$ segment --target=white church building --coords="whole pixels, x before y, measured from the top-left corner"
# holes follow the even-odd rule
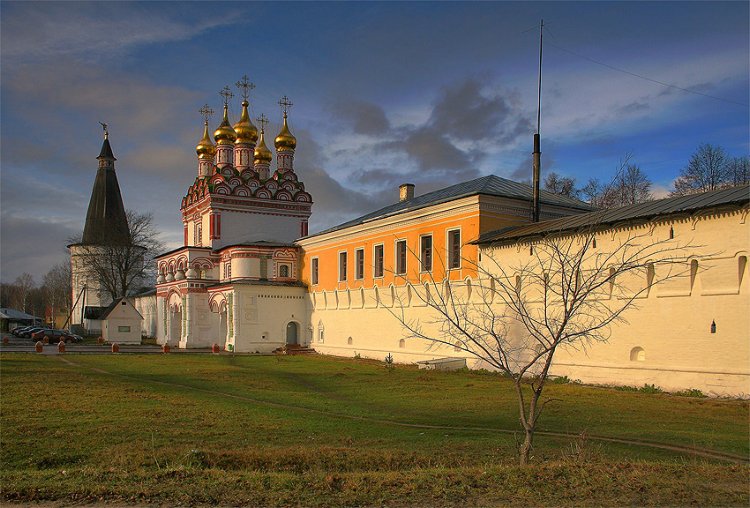
[[[158,256],[157,301],[157,338],[160,343],[168,342],[181,348],[206,347],[218,342],[224,349],[242,352],[269,352],[283,345],[304,343],[308,323],[305,285],[300,281],[300,248],[293,241],[307,233],[312,201],[294,170],[295,139],[287,125],[287,108],[290,104],[285,97],[281,102],[284,108],[283,125],[274,142],[276,153],[276,170],[271,170],[272,154],[265,142],[265,118],[261,118],[260,134],[248,115],[249,104],[245,96],[239,121],[232,126],[228,118],[228,105],[225,100],[222,122],[214,133],[215,146],[209,135],[208,118],[204,124],[204,134],[196,148],[198,159],[196,179],[181,202],[185,246]]]
[[[644,292],[627,323],[613,325],[611,340],[584,349],[566,348],[557,355],[551,373],[589,382],[638,385],[652,383],[670,390],[696,388],[712,394],[750,394],[750,293],[748,271],[750,191],[747,186],[680,198],[670,198],[608,211],[597,211],[581,201],[541,191],[539,222],[532,222],[532,187],[491,175],[418,196],[411,185],[403,185],[393,204],[318,233],[307,234],[313,201],[293,166],[297,142],[287,124],[288,99],[282,97],[283,125],[274,142],[276,164],[265,140],[265,118],[260,118],[260,132],[249,118],[246,88],[240,118],[230,125],[226,93],[222,120],[211,139],[206,117],[203,136],[197,146],[197,176],[181,201],[184,246],[157,256],[156,311],[146,326],[155,329],[157,341],[181,348],[202,348],[217,344],[225,351],[268,353],[282,346],[312,347],[321,353],[382,359],[387,355],[402,363],[448,358],[463,360],[470,369],[487,366],[463,349],[407,337],[393,310],[406,312],[412,318],[430,321],[426,281],[439,281],[440,292],[464,291],[467,305],[484,305],[471,290],[488,285],[479,269],[494,257],[501,264],[521,262],[541,239],[549,235],[573,235],[594,230],[602,250],[635,233],[653,236],[654,241],[692,239],[694,244],[711,247],[684,253],[687,277]],[[135,305],[140,309],[155,297],[150,295]],[[647,278],[634,284],[651,284]]]

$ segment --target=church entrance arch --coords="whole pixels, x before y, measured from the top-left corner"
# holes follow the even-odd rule
[[[181,307],[177,306],[173,306],[171,310],[170,315],[170,326],[169,343],[177,343],[181,340],[182,324],[182,312]]]
[[[167,340],[170,343],[178,345],[182,337],[182,302],[180,296],[177,292],[172,292],[168,298],[168,312],[169,322]]]
[[[298,323],[292,321],[287,324],[286,331],[286,345],[297,345],[299,342],[299,327]]]
[[[213,323],[218,323],[218,330],[214,325],[212,328],[212,333],[218,333],[212,340],[220,345],[224,346],[228,340],[228,319],[227,302],[225,296],[219,292],[211,295],[208,302],[210,311],[218,317],[218,322],[212,319]]]

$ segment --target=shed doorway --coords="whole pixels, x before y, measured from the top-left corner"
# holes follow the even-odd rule
[[[294,345],[298,344],[298,336],[299,328],[297,322],[288,322],[286,330],[286,345]]]

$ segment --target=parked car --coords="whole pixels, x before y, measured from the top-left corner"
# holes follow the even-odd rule
[[[47,329],[42,329],[32,334],[32,338],[34,341],[48,339],[50,343],[57,343],[61,341],[67,342],[81,342],[82,338],[81,337],[71,333],[67,330],[52,329],[46,328]]]
[[[12,330],[11,332],[14,336],[19,337],[20,337],[22,333],[31,328],[33,327],[31,326],[20,326],[22,327],[17,327]]]
[[[51,339],[53,334],[53,330],[48,328],[41,328],[32,332],[30,338],[35,341],[43,340],[45,337],[49,337]]]
[[[83,341],[83,337],[79,335],[70,333],[67,333],[65,337],[65,342],[68,343],[68,342],[79,343]]]
[[[23,331],[19,336],[20,337],[29,338],[33,335],[32,334],[38,331],[43,329],[43,327],[32,327]]]

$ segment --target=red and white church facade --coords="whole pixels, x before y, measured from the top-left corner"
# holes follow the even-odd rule
[[[246,93],[239,121],[231,126],[225,99],[222,121],[211,140],[206,117],[203,137],[197,145],[198,165],[197,175],[181,203],[184,237],[183,246],[157,257],[157,341],[182,348],[208,347],[217,342],[223,349],[241,352],[268,352],[286,344],[307,344],[311,335],[306,308],[306,287],[299,281],[300,249],[293,240],[306,235],[313,200],[293,169],[296,140],[287,125],[287,98],[280,102],[284,110],[282,127],[274,142],[277,163],[274,172],[271,168],[273,155],[265,143],[265,117],[260,118],[260,133],[250,119]]]

